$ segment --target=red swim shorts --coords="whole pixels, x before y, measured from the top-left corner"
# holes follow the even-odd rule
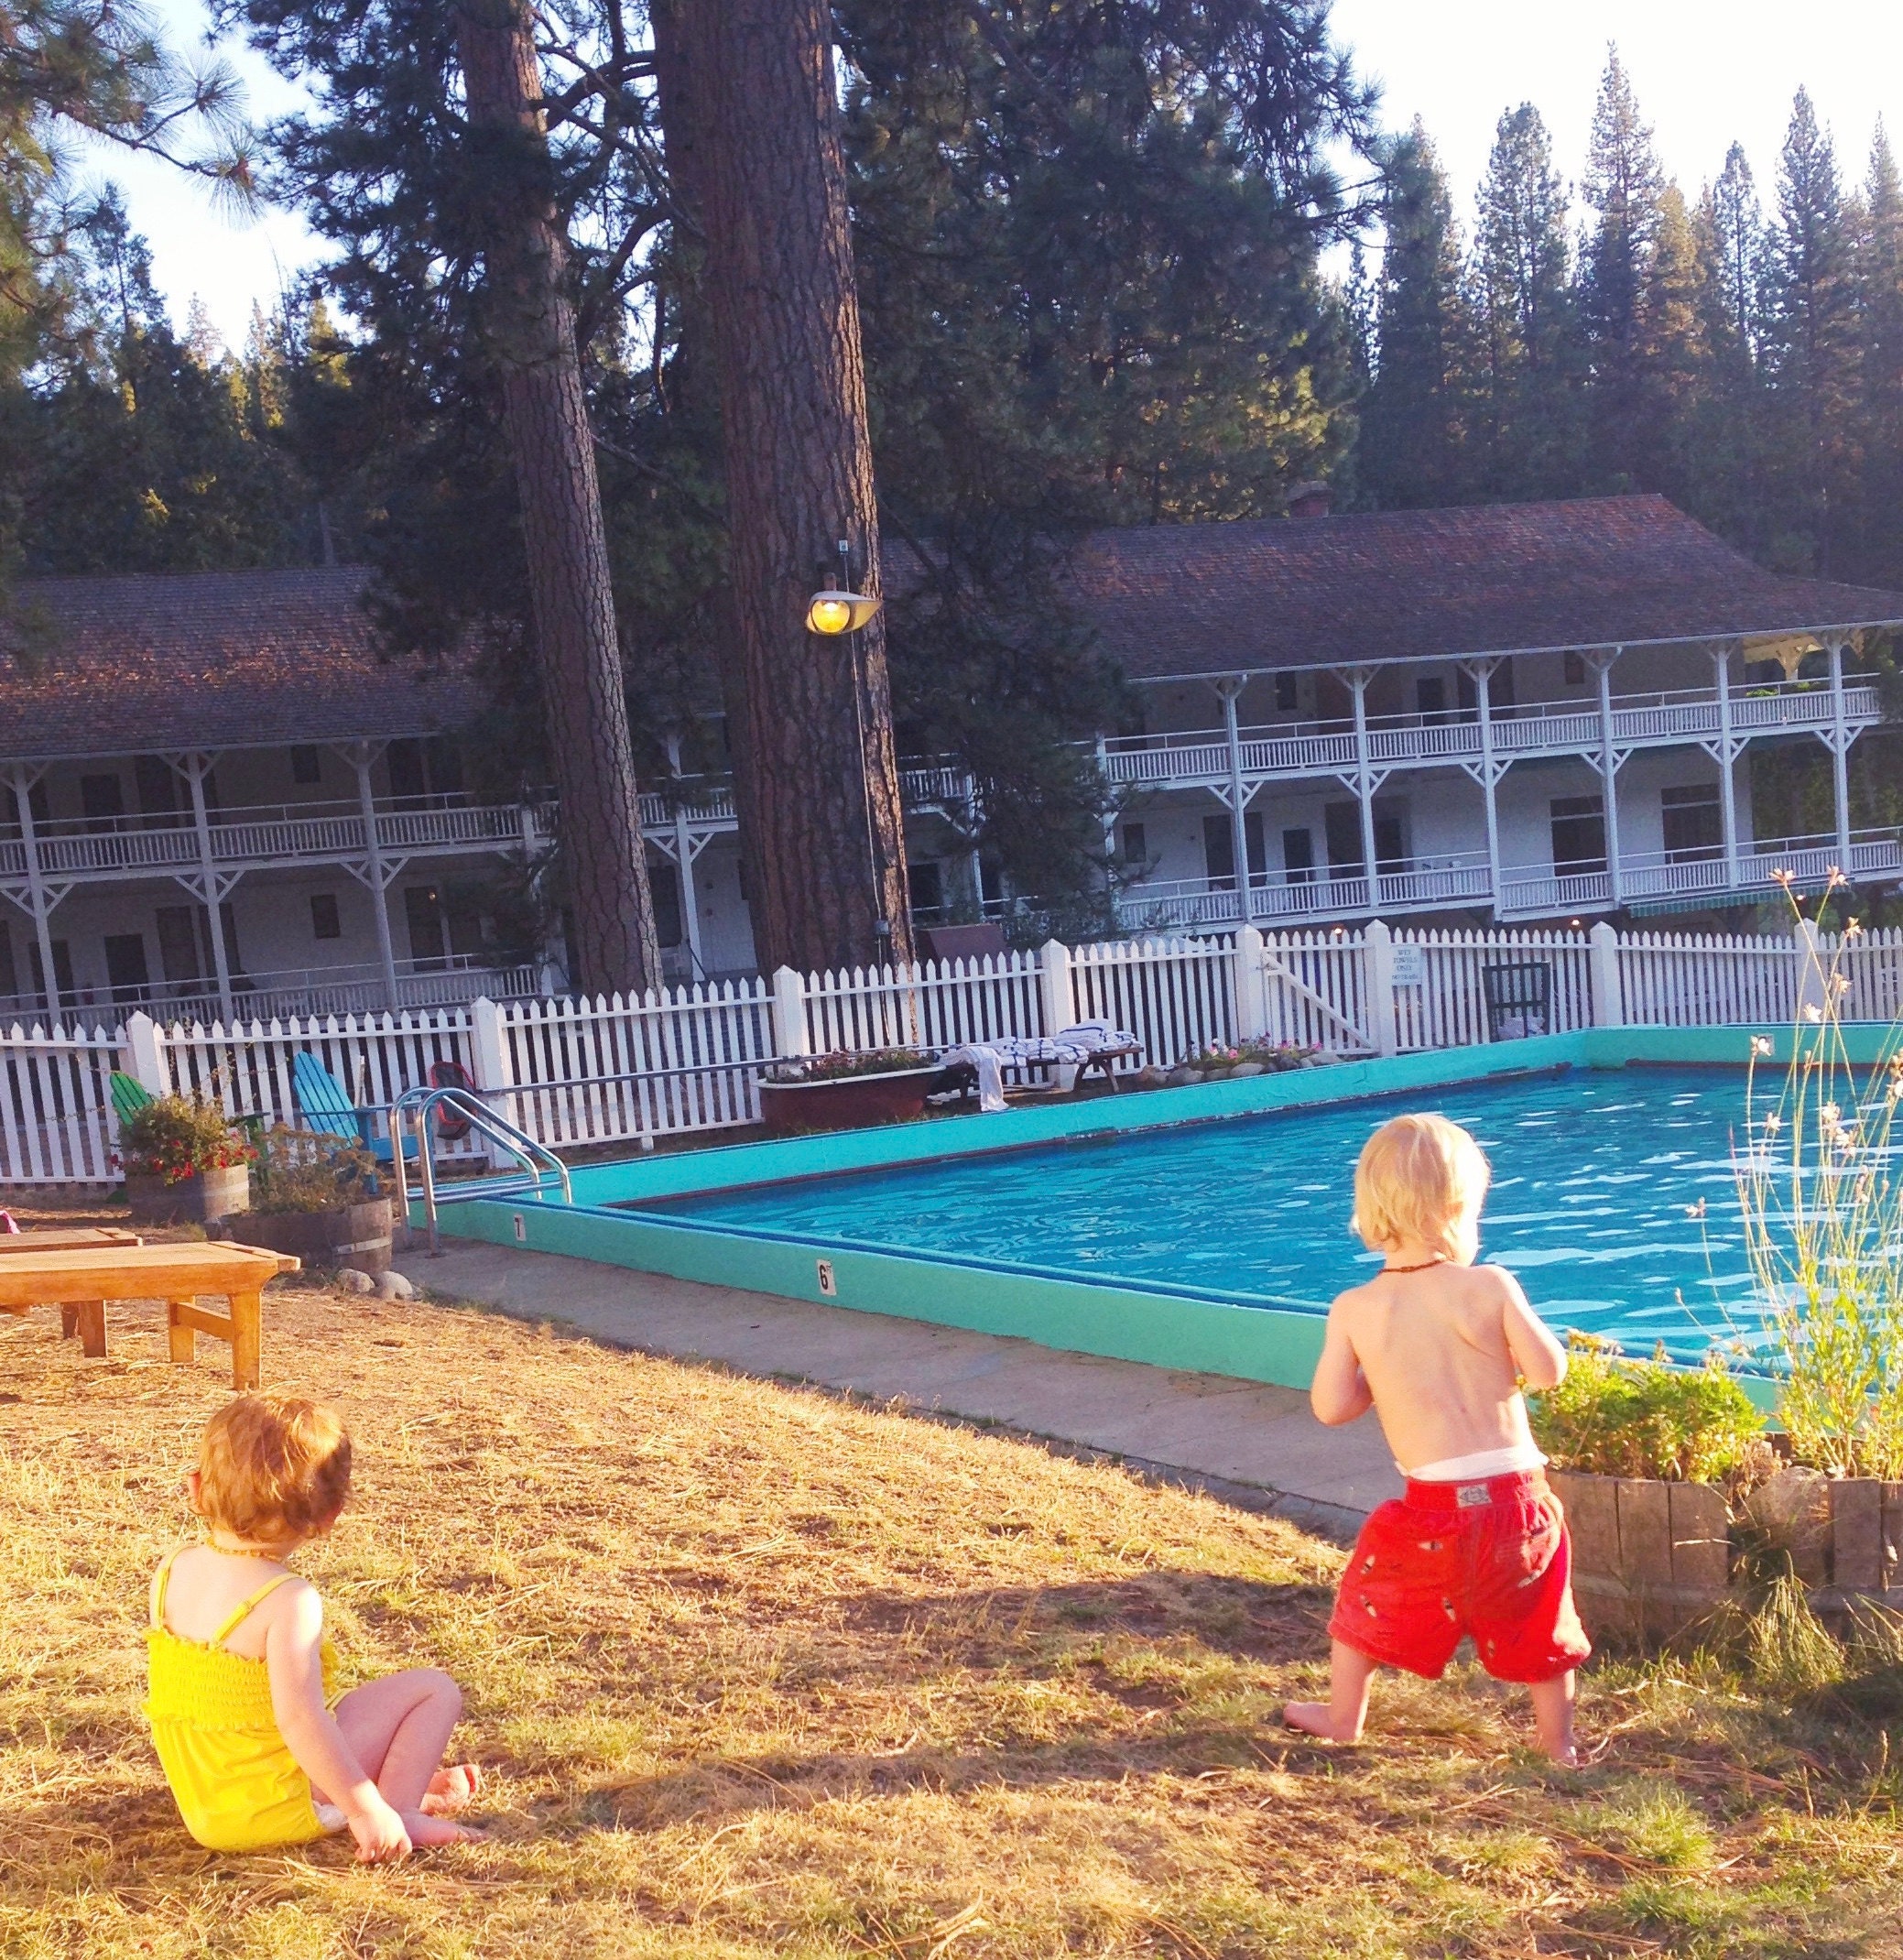
[[[1382,1504],[1364,1525],[1340,1589],[1329,1628],[1332,1637],[1377,1662],[1434,1679],[1441,1676],[1463,1636],[1472,1634],[1485,1671],[1503,1681],[1537,1683],[1556,1678],[1586,1659],[1592,1650],[1576,1613],[1570,1586],[1571,1548],[1560,1505],[1539,1474],[1530,1472],[1467,1484],[1408,1482],[1404,1497]]]

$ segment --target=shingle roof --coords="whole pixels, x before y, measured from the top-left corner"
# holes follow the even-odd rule
[[[1704,638],[1903,622],[1903,594],[1764,572],[1662,497],[1647,495],[1530,504],[1126,528],[1091,533],[1070,555],[1071,595],[1098,633],[1098,645],[1136,679]]]
[[[0,755],[28,759],[122,755],[187,746],[218,748],[430,735],[454,729],[482,706],[482,694],[467,670],[429,670],[418,660],[381,659],[359,601],[369,574],[361,568],[22,580],[12,592],[11,622],[0,617]]]

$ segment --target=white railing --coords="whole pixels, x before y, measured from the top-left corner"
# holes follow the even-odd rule
[[[1210,1042],[1253,1039],[1321,1045],[1343,1053],[1392,1053],[1494,1040],[1489,968],[1544,966],[1553,1031],[1592,1025],[1691,1026],[1787,1022],[1795,1011],[1810,934],[1734,937],[1522,930],[1396,932],[1379,920],[1365,928],[1155,937],[902,968],[762,978],[661,991],[640,998],[478,1000],[402,1011],[159,1027],[142,1014],[118,1027],[0,1029],[0,1184],[107,1184],[115,1179],[109,1074],[122,1068],[155,1091],[174,1087],[219,1100],[233,1116],[295,1122],[295,1054],[312,1051],[362,1108],[386,1105],[444,1060],[461,1064],[509,1120],[550,1147],[609,1146],[740,1128],[758,1121],[758,1071],[774,1057],[903,1044],[937,1050],[991,1036],[1043,1034],[1073,1020],[1105,1018],[1136,1033],[1143,1052],[1124,1065],[1170,1064]],[[1838,957],[1853,1018],[1883,1021],[1903,1013],[1903,932],[1887,930],[1822,943],[1823,957]],[[479,1155],[473,1138],[447,1154]]]
[[[234,1012],[246,1021],[372,1013],[388,1007],[388,988],[380,964],[363,963],[315,969],[290,969],[233,976]],[[483,996],[502,1000],[542,993],[542,968],[530,963],[493,968],[466,954],[431,960],[408,959],[397,962],[396,1006],[401,1008],[465,1003]],[[62,1007],[82,1017],[105,1015],[116,1019],[136,1010],[169,1020],[210,1019],[220,1015],[220,999],[208,977],[189,982],[155,982],[139,988],[68,990]],[[41,996],[0,997],[0,1023],[46,1011]]]
[[[80,879],[192,869],[202,862],[200,835],[189,818],[158,815],[57,821],[36,827],[36,849],[44,876]],[[348,860],[366,856],[368,832],[359,805],[332,802],[261,806],[219,811],[211,819],[206,838],[213,862],[223,866]],[[462,798],[383,799],[375,806],[377,847],[392,855],[523,844],[552,826],[552,810],[545,805],[479,805]],[[16,834],[0,839],[0,877],[27,876],[26,844]]]
[[[1193,730],[1107,739],[1100,749],[1106,779],[1115,786],[1223,785],[1230,779],[1231,759],[1225,735],[1217,731]],[[1242,773],[1246,779],[1334,772],[1355,766],[1358,753],[1353,730],[1338,720],[1283,723],[1238,731]],[[1383,767],[1457,763],[1480,757],[1483,738],[1474,710],[1368,717],[1369,760]],[[1596,703],[1538,702],[1495,707],[1492,720],[1493,747],[1503,757],[1596,753],[1604,738]],[[1714,688],[1660,693],[1615,695],[1612,703],[1613,736],[1620,746],[1680,744],[1718,735],[1722,718]],[[1829,689],[1821,682],[1801,681],[1734,691],[1730,713],[1734,733],[1820,731],[1831,727],[1834,712]],[[1876,686],[1860,678],[1845,683],[1845,720],[1862,727],[1880,718]]]
[[[1718,847],[1620,855],[1618,889],[1604,865],[1573,869],[1538,865],[1503,866],[1496,899],[1485,857],[1478,852],[1424,856],[1378,870],[1379,909],[1389,914],[1494,904],[1502,914],[1547,915],[1604,909],[1615,904],[1774,892],[1785,872],[1805,886],[1821,883],[1843,855],[1834,837],[1819,836],[1743,845],[1729,862]],[[1138,882],[1125,886],[1115,900],[1120,923],[1134,932],[1232,929],[1243,923],[1354,918],[1370,910],[1366,880],[1359,872],[1336,870],[1332,874],[1304,871],[1250,874],[1245,904],[1230,877]],[[1894,828],[1854,833],[1845,870],[1857,879],[1903,872],[1903,839]]]

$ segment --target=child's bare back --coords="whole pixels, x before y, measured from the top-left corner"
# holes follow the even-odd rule
[[[1556,1342],[1534,1315],[1517,1282],[1503,1268],[1455,1264],[1442,1260],[1416,1271],[1384,1270],[1337,1297],[1331,1311],[1327,1344],[1315,1383],[1315,1403],[1324,1421],[1356,1396],[1354,1378],[1359,1374],[1397,1461],[1406,1472],[1488,1451],[1533,1447],[1519,1377],[1544,1387],[1553,1378]]]

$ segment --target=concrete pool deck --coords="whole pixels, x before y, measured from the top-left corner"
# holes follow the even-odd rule
[[[611,1345],[729,1367],[746,1375],[810,1383],[1120,1458],[1140,1471],[1181,1479],[1334,1536],[1348,1533],[1401,1483],[1371,1416],[1342,1431],[1323,1428],[1299,1389],[1045,1347],[1026,1340],[606,1266],[592,1260],[449,1238],[439,1259],[417,1247],[401,1262],[416,1284],[446,1300],[485,1305],[517,1318],[552,1321]]]

